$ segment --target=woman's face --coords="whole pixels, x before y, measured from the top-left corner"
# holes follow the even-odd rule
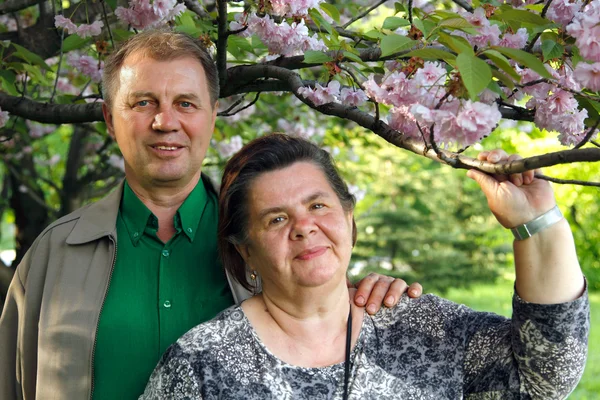
[[[345,275],[352,251],[352,212],[346,212],[321,170],[315,164],[308,162],[297,162],[283,169],[265,173],[257,177],[250,187],[248,200],[249,218],[247,243],[236,247],[250,268],[258,272],[262,280],[263,290],[267,291],[272,287],[276,287],[290,294],[303,287],[315,287],[328,284],[337,285],[340,281],[345,283]]]

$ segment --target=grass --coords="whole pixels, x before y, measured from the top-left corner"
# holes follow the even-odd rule
[[[600,399],[600,355],[600,293],[590,293],[591,313],[591,328],[589,340],[589,346],[587,362],[583,377],[574,391],[568,399],[582,400]],[[484,311],[491,311],[506,316],[510,316],[511,312],[511,303],[513,287],[512,282],[504,281],[496,285],[481,285],[475,286],[468,290],[462,289],[451,289],[444,297],[456,302],[464,304],[474,309]]]

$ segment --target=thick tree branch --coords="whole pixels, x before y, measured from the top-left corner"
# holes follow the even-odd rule
[[[0,15],[7,14],[13,12],[19,11],[29,7],[47,1],[45,0],[5,0],[0,6]]]
[[[65,123],[76,123],[102,121],[103,117],[100,103],[72,104],[47,104],[28,99],[0,93],[0,107],[3,111],[7,111],[12,114],[17,115],[23,118],[39,122],[46,123],[60,124]]]

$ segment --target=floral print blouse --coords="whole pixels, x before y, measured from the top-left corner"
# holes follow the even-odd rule
[[[574,389],[582,374],[586,359],[589,325],[589,304],[586,291],[580,298],[563,304],[543,305],[528,303],[515,294],[513,298],[513,318],[509,319],[495,314],[475,311],[433,295],[426,295],[414,300],[404,295],[398,305],[390,309],[383,308],[374,316],[365,315],[357,343],[350,354],[351,368],[349,399],[563,399]],[[166,351],[152,375],[141,399],[341,399],[344,382],[344,363],[324,367],[306,368],[288,364],[275,357],[263,344],[239,306],[232,306],[213,319],[190,330]]]

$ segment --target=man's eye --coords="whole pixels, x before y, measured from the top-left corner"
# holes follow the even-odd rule
[[[143,100],[138,102],[137,101],[136,106],[143,107],[147,106],[150,103],[146,100]]]
[[[325,207],[325,205],[321,203],[315,203],[317,204],[313,204],[312,207],[314,209],[321,209]]]
[[[192,107],[192,103],[184,101],[180,103],[181,107],[187,108]]]

